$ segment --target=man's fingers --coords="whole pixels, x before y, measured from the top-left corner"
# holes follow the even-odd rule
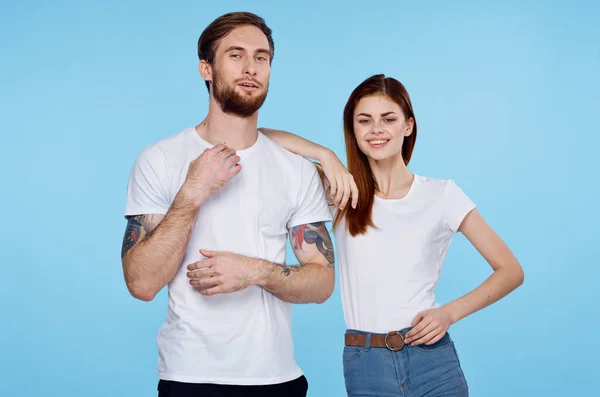
[[[200,261],[194,262],[187,265],[187,269],[188,271],[192,271],[203,268],[208,267],[210,267],[210,265],[206,260],[202,260]]]
[[[209,149],[209,150],[215,153],[219,153],[226,149],[227,147],[225,144],[221,143],[220,143]]]
[[[215,256],[216,254],[216,252],[215,251],[211,251],[203,249],[199,249],[201,250],[199,252],[204,256],[208,258],[211,258]]]
[[[229,172],[231,173],[232,177],[236,175],[241,171],[242,167],[240,164],[236,164],[229,168]]]
[[[226,292],[223,287],[223,285],[218,285],[218,286],[210,288],[204,289],[199,289],[198,292],[203,295],[206,296],[211,296],[217,294]]]
[[[230,156],[225,162],[225,164],[227,168],[231,168],[232,167],[239,162],[241,158],[240,159],[239,155],[232,155],[234,156]]]
[[[219,274],[218,270],[213,267],[206,267],[208,268],[203,268],[196,270],[187,272],[186,275],[189,278],[203,278],[220,275]]]
[[[191,279],[189,283],[193,286],[198,289],[208,289],[216,287],[221,285],[222,284],[222,280],[218,277],[206,277],[208,278],[196,279]]]
[[[234,149],[230,148],[226,148],[226,149],[219,153],[219,155],[223,161],[225,161],[229,159],[232,156],[236,155],[236,151]]]

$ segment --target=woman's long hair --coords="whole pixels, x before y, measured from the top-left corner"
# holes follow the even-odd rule
[[[359,198],[357,206],[353,208],[349,205],[343,210],[337,212],[332,226],[336,228],[341,220],[345,219],[347,228],[352,236],[365,233],[369,226],[375,227],[372,220],[372,213],[376,184],[366,155],[359,149],[354,132],[354,114],[356,105],[364,97],[381,95],[386,97],[400,106],[406,120],[413,118],[414,122],[412,133],[404,138],[401,154],[405,164],[408,165],[415,145],[417,134],[417,125],[409,95],[402,83],[390,77],[386,77],[382,73],[371,77],[362,82],[351,94],[344,109],[343,120],[348,170],[353,176],[359,191]]]

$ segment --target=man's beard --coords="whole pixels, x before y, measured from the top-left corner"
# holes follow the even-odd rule
[[[261,107],[267,97],[268,87],[262,95],[253,97],[238,94],[235,90],[236,85],[228,86],[220,77],[217,73],[214,73],[214,87],[213,94],[216,101],[220,106],[223,112],[244,118],[250,117]],[[255,85],[259,84],[254,80]]]

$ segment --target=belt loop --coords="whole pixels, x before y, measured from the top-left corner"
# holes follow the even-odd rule
[[[372,333],[367,333],[366,336],[366,340],[364,348],[365,348],[365,351],[369,351],[371,342],[371,339]]]

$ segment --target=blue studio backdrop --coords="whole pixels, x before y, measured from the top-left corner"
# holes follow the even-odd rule
[[[476,203],[485,218],[505,240],[525,268],[525,284],[506,299],[453,325],[451,329],[472,396],[591,396],[600,348],[598,341],[599,171],[597,148],[600,141],[596,117],[600,112],[600,5],[591,1],[420,2],[398,1],[211,2],[197,1],[26,1],[2,1],[0,16],[0,171],[2,175],[0,245],[0,395],[23,397],[45,395],[100,397],[115,395],[137,397],[156,395],[156,335],[167,311],[165,289],[150,304],[133,299],[128,293],[123,280],[120,258],[126,185],[133,161],[143,147],[198,123],[207,112],[207,91],[197,71],[196,43],[201,31],[216,17],[229,11],[251,11],[263,17],[273,30],[276,49],[268,98],[261,110],[259,126],[287,129],[332,148],[343,159],[342,109],[352,89],[371,74],[384,73],[403,81],[412,98],[420,132],[410,169],[430,177],[454,179]],[[345,396],[341,361],[344,326],[338,284],[332,298],[322,305],[296,305],[292,324],[297,359],[310,382],[310,397]],[[463,236],[458,234],[451,246],[436,294],[443,304],[478,286],[492,270]]]

